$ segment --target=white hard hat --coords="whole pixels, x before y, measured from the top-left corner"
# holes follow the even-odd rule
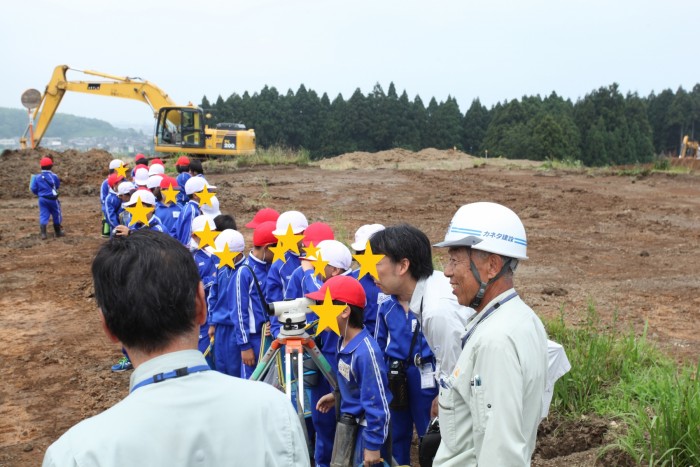
[[[162,175],[165,173],[165,169],[163,165],[155,163],[150,166],[148,170],[150,176],[157,175]]]
[[[203,214],[206,215],[212,219],[216,217],[221,214],[219,200],[215,195],[210,198],[211,206],[208,204],[202,204],[200,208]]]
[[[288,227],[290,224],[294,234],[299,234],[306,230],[308,226],[308,221],[304,214],[298,211],[286,211],[279,216],[276,222],[276,228],[273,232],[273,235],[286,235]]]
[[[489,202],[477,202],[461,206],[454,215],[446,233],[444,241],[433,245],[437,247],[444,247],[463,246],[516,259],[527,259],[527,241],[524,227],[519,217],[510,209],[500,204]]]
[[[366,247],[366,243],[373,234],[386,228],[381,224],[367,224],[362,226],[356,231],[354,239],[354,243],[351,244],[351,248],[357,251],[363,251]]]
[[[352,261],[352,256],[350,250],[342,242],[335,240],[323,240],[318,244],[318,248],[321,258],[331,266],[339,268],[345,271],[350,268]],[[311,260],[319,259],[314,256],[308,256],[307,258]]]
[[[159,188],[162,180],[162,175],[151,175],[147,180],[146,186],[150,189]]]
[[[185,184],[185,191],[187,195],[189,195],[203,191],[205,187],[210,191],[218,187],[211,185],[210,186],[207,182],[203,177],[194,176],[189,178]]]
[[[135,171],[134,178],[134,183],[139,186],[146,186],[149,176],[148,169],[144,168],[140,168]]]
[[[230,252],[243,252],[245,249],[245,243],[243,235],[238,231],[231,229],[225,229],[215,238],[215,252],[223,252],[225,245],[228,245]]]
[[[117,194],[120,195],[129,195],[133,192],[132,191],[136,190],[136,186],[131,182],[127,181],[123,181],[118,185],[117,190]]]
[[[140,200],[142,204],[147,204],[155,207],[156,201],[155,197],[153,193],[147,190],[136,190],[131,196],[130,200],[123,205],[127,206],[131,206],[136,205],[138,200]]]
[[[216,228],[214,221],[208,216],[204,214],[197,216],[192,220],[191,229],[192,232],[198,232],[204,230],[205,225],[209,226],[210,230],[214,231]]]
[[[110,161],[109,165],[109,169],[112,170],[113,170],[124,165],[123,161],[119,159],[114,159]]]

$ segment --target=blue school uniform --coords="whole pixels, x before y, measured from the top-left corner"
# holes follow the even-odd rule
[[[300,266],[301,262],[298,255],[290,250],[285,253],[286,262],[279,259],[272,263],[267,275],[265,292],[268,303],[285,300],[285,291],[294,270]],[[277,338],[280,328],[279,320],[273,315],[270,319],[270,328],[273,338]]]
[[[419,437],[424,435],[430,420],[431,405],[438,392],[432,373],[435,369],[434,357],[420,328],[420,324],[413,312],[406,312],[396,297],[392,296],[379,307],[377,318],[376,339],[386,358],[386,363],[389,368],[393,360],[402,361],[407,374],[408,386],[408,409],[391,409],[392,423],[392,455],[400,465],[410,465],[410,450],[414,423]],[[430,374],[430,387],[422,388],[421,379],[421,370]],[[416,355],[420,356],[421,368],[416,366]],[[414,332],[418,332],[412,350],[411,348]]]
[[[58,190],[60,186],[60,180],[58,176],[49,170],[42,170],[40,174],[34,176],[31,181],[30,188],[33,194],[37,195],[39,199],[39,217],[40,225],[47,225],[50,217],[53,219],[53,225],[60,225],[62,222],[62,215],[60,203],[58,199]]]
[[[182,207],[177,223],[173,226],[173,230],[171,230],[171,234],[184,245],[188,246],[190,242],[192,234],[192,223],[193,219],[201,214],[201,210],[197,201],[191,200]]]
[[[337,355],[338,375],[338,383],[341,396],[340,413],[353,415],[359,423],[357,439],[355,447],[355,459],[352,465],[362,465],[364,449],[381,451],[386,458],[385,444],[389,435],[391,416],[389,406],[392,396],[388,389],[387,370],[382,353],[377,343],[370,335],[367,330],[364,329],[343,347],[339,347]]]
[[[373,277],[369,274],[365,274],[362,278],[358,278],[360,270],[358,269],[352,271],[351,276],[358,279],[365,292],[367,301],[363,315],[363,319],[365,327],[376,340],[375,330],[376,328],[376,318],[379,305],[389,297],[388,295],[384,294],[376,284]]]
[[[155,214],[162,222],[165,232],[171,234],[176,224],[181,212],[181,207],[173,203],[167,204],[167,205],[160,201],[156,201]]]
[[[228,266],[219,267],[216,272],[216,281],[212,285],[208,296],[209,324],[215,326],[215,340],[213,360],[217,371],[233,376],[240,377],[242,364],[239,345],[238,347],[233,312],[235,305],[236,297],[235,280],[241,269],[242,260],[240,260],[233,269]]]

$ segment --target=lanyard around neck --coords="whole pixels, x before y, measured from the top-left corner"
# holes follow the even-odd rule
[[[466,334],[462,339],[462,347],[463,349],[467,341],[471,336],[474,332],[477,327],[484,321],[495,311],[508,301],[517,296],[517,292],[513,292],[513,293],[504,298],[503,300],[496,303],[490,307],[486,310],[482,312],[483,314],[480,319]]]
[[[168,379],[172,379],[177,378],[191,374],[210,370],[209,365],[199,365],[197,366],[180,368],[169,372],[157,374],[138,383],[131,388],[130,393],[133,393],[137,389],[154,383],[158,383]]]

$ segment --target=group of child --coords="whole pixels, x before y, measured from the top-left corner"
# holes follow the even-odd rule
[[[389,355],[400,359],[412,354],[416,342],[424,349],[422,357],[429,360],[432,356],[419,328],[398,324],[394,329],[379,324],[391,322],[377,316],[393,312],[397,298],[383,294],[370,274],[359,275],[361,269],[353,269],[353,254],[345,244],[335,239],[333,228],[322,222],[308,223],[306,216],[298,211],[278,212],[270,208],[260,209],[245,227],[253,230],[251,250],[246,254],[246,243],[232,216],[221,214],[214,187],[204,179],[201,162],[181,157],[176,161],[177,177],[168,176],[161,160],[138,155],[133,170],[128,170],[124,161],[116,159],[109,163],[109,174],[101,189],[104,236],[127,235],[133,230],[148,228],[170,234],[189,248],[198,267],[207,298],[208,320],[201,326],[199,347],[213,369],[236,377],[250,378],[268,342],[284,334],[284,325],[268,313],[269,303],[306,297],[321,303],[328,291],[334,304],[344,307],[337,317],[339,335],[328,329],[317,329],[314,340],[337,376],[341,397],[339,411],[356,424],[355,461],[375,462],[390,458],[391,452],[400,464],[409,464],[414,416],[406,425],[402,412],[417,408],[393,406],[387,378]],[[336,432],[336,412],[329,409],[335,404],[330,383],[319,375],[310,386],[311,423],[306,423],[315,435],[313,458],[317,466],[330,466]],[[360,226],[351,245],[356,256],[363,254],[370,237],[384,228],[380,223]],[[126,354],[112,369],[122,371],[133,368]],[[430,404],[420,406],[424,419],[429,420]],[[313,323],[319,318],[309,311],[306,322]],[[418,434],[422,436],[426,427],[417,425]],[[395,313],[398,321],[404,313]]]

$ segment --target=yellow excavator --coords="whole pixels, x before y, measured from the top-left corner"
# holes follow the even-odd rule
[[[72,69],[66,65],[59,65],[54,70],[52,77],[34,110],[31,120],[35,122],[33,130],[32,147],[39,145],[66,91],[138,100],[150,106],[156,119],[154,142],[154,151],[167,154],[182,153],[205,156],[233,156],[251,154],[255,152],[255,133],[253,129],[247,129],[242,124],[220,123],[213,129],[205,125],[205,116],[202,109],[190,103],[185,106],[175,104],[167,94],[154,84],[139,78],[121,77],[93,71],[84,71]],[[109,81],[68,81],[65,75],[68,70],[76,71],[89,75],[107,79]],[[26,130],[25,135],[20,140],[21,148],[27,148]]]
[[[678,158],[693,158],[697,159],[700,155],[699,151],[700,147],[700,142],[696,141],[689,140],[688,135],[685,135],[682,141],[680,153]]]

